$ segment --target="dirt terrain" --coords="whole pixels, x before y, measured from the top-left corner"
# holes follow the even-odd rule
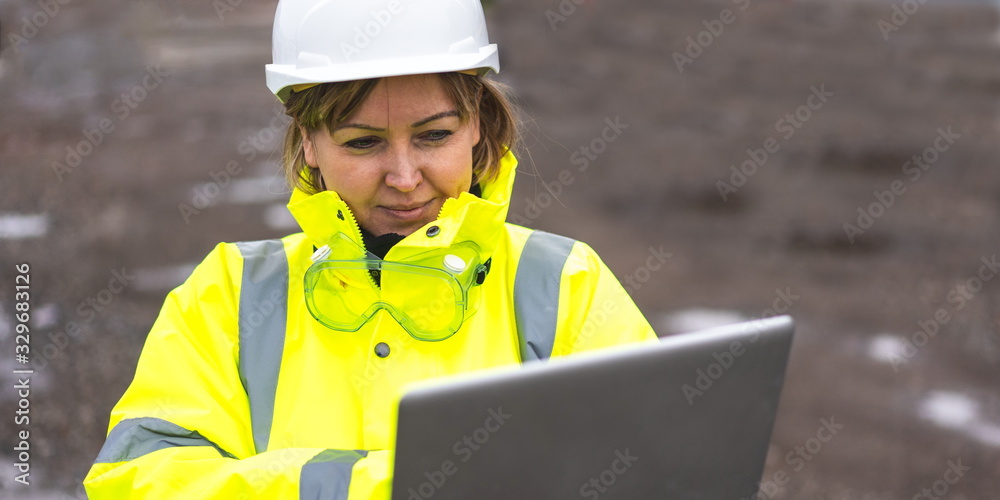
[[[760,497],[825,499],[998,498],[1000,483],[1000,286],[995,279],[1000,248],[1000,129],[1000,39],[997,10],[985,3],[734,0],[704,2],[499,0],[488,3],[491,37],[500,47],[503,80],[517,90],[526,112],[526,141],[509,220],[580,239],[595,247],[662,335],[776,311],[793,314],[799,325]],[[0,498],[84,498],[79,483],[102,444],[111,408],[130,380],[146,334],[165,296],[216,243],[276,237],[295,231],[276,158],[286,121],[264,84],[263,65],[270,61],[270,25],[276,1],[0,2],[0,386]],[[33,369],[30,398],[30,487],[15,483],[17,391],[14,322],[16,264],[30,263]],[[651,267],[649,255],[672,255]]]

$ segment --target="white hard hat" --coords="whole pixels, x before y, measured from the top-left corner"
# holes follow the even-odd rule
[[[496,44],[489,43],[484,14],[480,0],[279,0],[273,27],[273,63],[265,66],[268,88],[282,101],[286,100],[294,85],[299,89],[314,84],[404,75],[475,70],[484,75],[490,69],[500,71]]]

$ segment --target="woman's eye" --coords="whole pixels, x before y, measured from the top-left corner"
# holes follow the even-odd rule
[[[365,137],[347,141],[345,144],[346,147],[356,149],[369,149],[375,146],[377,142],[377,139],[373,137]]]
[[[429,140],[434,141],[440,141],[445,139],[454,133],[447,130],[433,130],[426,133],[424,137]]]

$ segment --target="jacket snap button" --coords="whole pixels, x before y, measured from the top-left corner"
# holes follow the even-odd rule
[[[390,353],[390,349],[388,345],[383,342],[379,342],[375,347],[375,353],[378,357],[382,358],[386,358]]]
[[[439,226],[434,225],[436,226],[432,226],[427,229],[426,234],[429,237],[433,237],[439,234],[440,230]]]

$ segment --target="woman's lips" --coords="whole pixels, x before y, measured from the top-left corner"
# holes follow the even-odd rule
[[[378,206],[384,211],[391,216],[400,220],[411,221],[419,220],[424,217],[427,208],[433,200],[432,200],[419,204],[388,206]]]

